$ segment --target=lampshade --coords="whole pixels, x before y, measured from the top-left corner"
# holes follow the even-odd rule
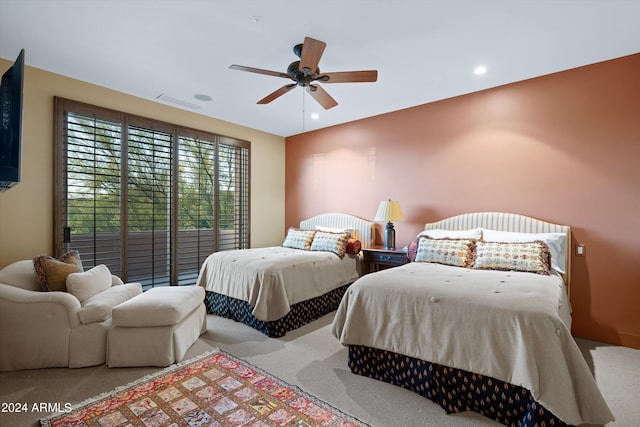
[[[378,208],[377,212],[375,216],[374,221],[387,221],[391,222],[396,221],[404,221],[405,219],[399,204],[397,201],[393,201],[390,199],[381,202]]]

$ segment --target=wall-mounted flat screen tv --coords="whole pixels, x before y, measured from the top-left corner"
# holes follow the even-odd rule
[[[8,190],[20,182],[21,167],[23,89],[24,59],[24,49],[22,49],[14,64],[3,74],[0,87],[0,192]]]

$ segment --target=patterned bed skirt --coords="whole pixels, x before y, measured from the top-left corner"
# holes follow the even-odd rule
[[[290,312],[280,319],[273,321],[262,321],[252,315],[253,307],[247,302],[210,291],[206,291],[205,302],[208,313],[232,319],[243,323],[261,332],[270,337],[281,337],[291,330],[296,329],[321,317],[328,313],[337,309],[344,294],[351,284],[347,284],[320,296],[292,305]]]
[[[379,380],[408,389],[439,404],[448,414],[469,411],[476,412],[507,426],[529,427],[546,426],[568,426],[536,401],[527,389],[485,376],[428,362],[388,351],[357,345],[349,345],[348,365],[353,373]]]

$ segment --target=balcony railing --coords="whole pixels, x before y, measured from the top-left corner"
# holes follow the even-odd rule
[[[144,288],[174,285],[192,285],[196,283],[200,267],[204,261],[215,249],[214,243],[217,235],[217,251],[226,251],[240,248],[236,230],[220,230],[216,233],[214,229],[201,229],[199,230],[182,230],[178,231],[175,257],[177,283],[171,283],[171,254],[170,235],[168,231],[131,232],[127,233],[126,252],[124,259],[127,271],[123,271],[122,255],[125,248],[118,233],[72,234],[67,249],[79,250],[85,270],[104,263],[113,274],[121,277],[128,282],[141,282]]]

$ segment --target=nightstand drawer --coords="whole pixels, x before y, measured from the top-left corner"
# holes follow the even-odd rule
[[[365,270],[365,273],[376,271],[383,268],[399,266],[403,265],[408,262],[408,259],[403,251],[399,250],[387,250],[377,247],[375,248],[367,248],[363,249],[363,258]]]
[[[405,263],[406,257],[404,253],[394,252],[386,252],[377,251],[373,252],[369,252],[369,262],[386,265],[401,265]]]

